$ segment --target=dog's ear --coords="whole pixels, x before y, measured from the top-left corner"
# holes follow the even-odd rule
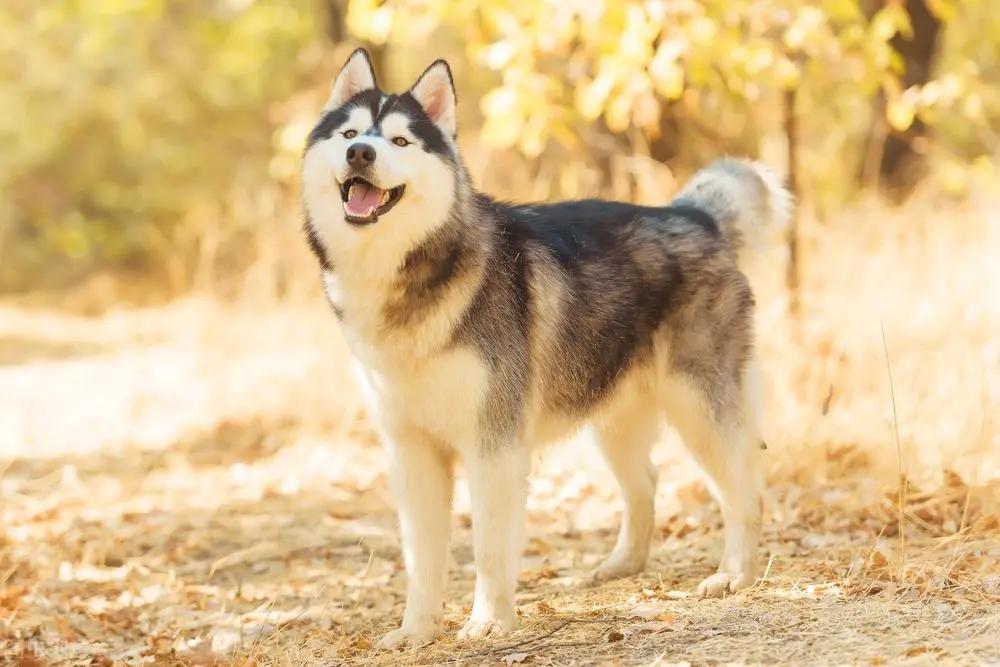
[[[333,82],[330,95],[324,107],[326,111],[337,108],[341,106],[359,92],[376,87],[374,71],[368,54],[362,47],[352,53]]]
[[[427,68],[410,89],[411,94],[421,106],[429,118],[450,137],[454,138],[457,130],[456,115],[456,98],[453,79],[450,69],[446,61],[439,59]]]

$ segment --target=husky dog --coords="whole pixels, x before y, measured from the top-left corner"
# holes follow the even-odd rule
[[[630,575],[643,570],[653,529],[656,472],[648,456],[665,420],[674,426],[711,481],[725,520],[725,546],[718,570],[699,585],[701,595],[720,596],[755,582],[760,521],[760,440],[754,411],[753,295],[736,259],[749,233],[788,216],[790,197],[770,172],[754,162],[724,160],[701,170],[668,206],[652,207],[593,200],[545,204],[507,204],[474,190],[456,145],[456,97],[448,64],[438,59],[401,95],[380,91],[367,53],[357,49],[337,75],[321,118],[311,133],[303,160],[305,232],[320,265],[325,291],[352,350],[370,408],[391,455],[391,482],[398,505],[408,593],[401,626],[380,639],[381,648],[423,644],[439,636],[444,603],[454,459],[463,458],[471,496],[476,579],[472,612],[459,638],[502,634],[517,628],[516,593],[531,449],[589,425],[624,494],[624,516],[615,548],[594,574],[599,580]]]

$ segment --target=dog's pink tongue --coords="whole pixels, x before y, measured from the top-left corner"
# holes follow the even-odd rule
[[[348,199],[345,206],[349,214],[360,217],[368,217],[375,211],[381,200],[382,194],[382,190],[376,187],[360,183],[356,183],[350,187]]]

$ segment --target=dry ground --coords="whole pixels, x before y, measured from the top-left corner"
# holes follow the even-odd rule
[[[61,664],[620,663],[1000,662],[1000,427],[1000,302],[982,286],[999,284],[997,224],[952,236],[916,223],[904,236],[889,216],[868,213],[880,225],[859,239],[856,226],[814,228],[810,242],[839,251],[817,264],[804,294],[809,308],[795,344],[776,291],[762,278],[761,345],[768,381],[770,481],[763,555],[769,567],[759,587],[723,600],[696,600],[689,592],[711,571],[720,548],[720,515],[680,450],[670,438],[659,449],[658,534],[650,565],[641,577],[595,586],[587,574],[612,545],[620,505],[612,482],[587,442],[572,443],[538,454],[530,499],[529,534],[519,598],[523,629],[503,640],[457,643],[453,637],[471,602],[472,576],[467,490],[459,482],[446,638],[422,649],[380,654],[372,641],[399,621],[404,579],[382,456],[350,382],[343,345],[319,298],[305,304],[221,306],[204,300],[89,318],[8,305],[0,313],[0,664]],[[899,466],[907,473],[905,512],[899,513]],[[896,398],[893,410],[884,351],[891,357]],[[962,210],[967,222],[987,209]],[[893,433],[893,415],[899,423],[899,451]]]

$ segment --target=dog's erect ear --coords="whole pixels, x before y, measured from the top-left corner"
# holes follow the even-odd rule
[[[359,92],[376,87],[374,71],[368,53],[360,47],[352,53],[333,82],[330,95],[324,107],[327,111],[341,106]]]
[[[456,99],[453,80],[449,66],[444,60],[437,60],[420,76],[410,90],[411,94],[421,106],[430,119],[450,137],[454,138],[457,130],[456,117]]]

